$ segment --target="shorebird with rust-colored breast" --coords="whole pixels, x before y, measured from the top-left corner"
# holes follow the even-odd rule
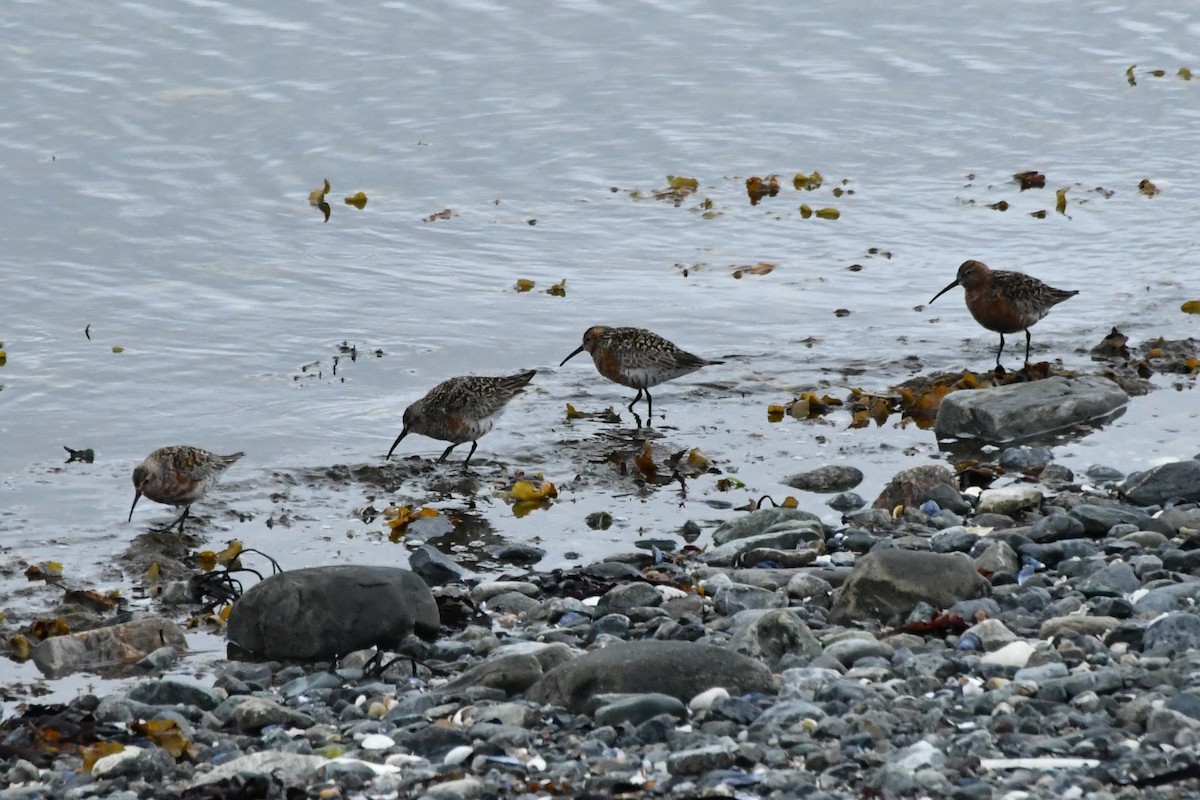
[[[1024,331],[1026,338],[1025,364],[1028,364],[1031,340],[1030,327],[1047,315],[1054,306],[1076,295],[1079,291],[1056,289],[1033,277],[1014,271],[993,270],[978,260],[967,260],[959,267],[956,279],[932,298],[930,303],[955,286],[962,286],[965,290],[965,303],[972,316],[982,327],[1000,334],[1000,345],[996,355],[996,367],[1002,371],[1000,360],[1005,345],[1004,334]]]
[[[529,370],[512,376],[492,377],[460,376],[449,379],[437,385],[422,398],[409,406],[403,414],[403,428],[389,450],[385,460],[389,459],[400,442],[412,432],[451,443],[436,462],[444,462],[453,449],[460,444],[470,441],[472,446],[463,464],[465,468],[477,447],[477,440],[490,430],[509,402],[530,382],[536,371]]]
[[[637,394],[627,407],[635,415],[634,406],[645,393],[648,417],[652,421],[652,399],[649,388],[664,382],[694,372],[703,367],[725,363],[718,360],[705,359],[683,350],[668,340],[646,329],[631,327],[594,326],[585,331],[581,345],[560,362],[561,366],[578,354],[586,350],[591,356],[598,371],[609,380],[637,390]]]
[[[131,520],[134,509],[142,496],[158,503],[184,508],[179,518],[161,530],[165,532],[178,525],[181,533],[192,504],[202,499],[230,466],[244,456],[243,452],[226,455],[219,455],[197,447],[179,445],[156,449],[135,468],[132,475],[135,496],[127,522]]]

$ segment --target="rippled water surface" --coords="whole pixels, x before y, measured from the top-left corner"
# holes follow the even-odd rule
[[[968,257],[1081,291],[1034,328],[1035,357],[1090,371],[1087,350],[1115,325],[1136,341],[1196,336],[1199,318],[1178,310],[1200,290],[1198,254],[1200,83],[1175,76],[1180,66],[1200,70],[1200,12],[1104,2],[926,3],[556,3],[530,10],[489,3],[196,2],[9,2],[0,21],[0,152],[8,198],[3,220],[0,398],[0,529],[12,603],[24,563],[56,559],[74,579],[106,588],[122,585],[110,565],[131,539],[170,511],[144,502],[128,525],[131,467],[153,448],[177,442],[248,454],[196,511],[214,545],[235,536],[291,567],[340,561],[405,564],[408,550],[354,515],[363,506],[429,502],[474,521],[457,552],[468,560],[483,541],[532,541],[549,551],[543,567],[630,549],[638,538],[671,536],[687,518],[705,523],[737,513],[710,505],[788,494],[781,477],[825,462],[852,463],[868,474],[859,491],[870,500],[898,468],[943,458],[931,433],[895,423],[848,431],[847,416],[769,424],[765,409],[811,387],[843,398],[853,386],[879,391],[919,373],[990,366],[997,339],[969,319],[959,290],[924,308]],[[696,353],[727,362],[656,389],[655,454],[697,447],[746,488],[720,493],[715,475],[649,492],[601,461],[610,451],[640,446],[629,423],[565,422],[564,407],[623,410],[632,393],[600,378],[584,356],[558,367],[590,324],[648,326]],[[534,386],[480,443],[475,496],[430,490],[447,466],[391,491],[323,477],[332,465],[378,465],[399,428],[402,409],[446,376],[540,369]],[[1071,468],[1102,462],[1127,470],[1196,453],[1197,394],[1188,379],[1134,402],[1110,428],[1055,451]],[[509,486],[515,470],[542,471],[564,491],[554,507],[517,519],[492,490]],[[651,199],[672,174],[698,179],[700,190],[680,203]],[[777,173],[784,190],[752,207],[744,180]],[[1019,192],[1010,175],[1029,168],[1046,173],[1047,189]],[[332,185],[329,222],[306,199],[327,177]],[[818,169],[827,182],[818,192],[796,192],[790,177]],[[397,453],[437,456],[444,444],[412,436]],[[64,466],[63,445],[96,450],[95,464]],[[800,218],[799,204],[840,209],[839,221]],[[589,531],[583,518],[602,509],[617,519],[608,531]],[[820,496],[804,495],[800,505],[837,521]],[[774,271],[734,279],[734,268],[763,262]],[[360,190],[370,199],[361,212],[341,201]],[[1054,212],[1057,188],[1068,188],[1066,214]],[[1162,192],[1150,199],[1136,189],[1148,177]],[[514,292],[518,278],[536,281],[533,292]],[[565,278],[565,298],[543,291]]]

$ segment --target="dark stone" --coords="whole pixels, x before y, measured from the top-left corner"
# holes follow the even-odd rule
[[[1090,601],[1090,613],[1099,616],[1107,616],[1119,619],[1130,619],[1134,613],[1133,605],[1123,597],[1093,597]]]
[[[820,523],[820,518],[810,512],[798,509],[782,508],[758,509],[747,515],[736,517],[723,523],[714,530],[712,537],[713,544],[719,546],[732,541],[762,534],[769,528],[779,523],[791,520],[802,520]]]
[[[1164,533],[1169,536],[1173,536],[1182,528],[1188,528],[1194,530],[1200,529],[1200,508],[1188,506],[1178,506],[1165,510],[1157,519],[1168,529]]]
[[[906,617],[919,602],[927,602],[935,608],[944,609],[961,600],[985,596],[990,590],[988,582],[977,572],[971,559],[961,554],[947,554],[891,549],[872,552],[860,558],[836,599],[829,618],[836,624],[848,624],[867,619],[887,621]]]
[[[1110,667],[1087,672],[1081,672],[1062,677],[1050,678],[1041,682],[1037,697],[1042,700],[1047,700],[1057,703],[1063,702],[1085,691],[1092,691],[1098,694],[1106,694],[1122,688],[1123,680],[1120,670]]]
[[[943,466],[935,464],[928,464],[903,470],[895,475],[874,502],[872,508],[890,510],[899,505],[918,507],[929,498],[929,493],[935,486],[946,485],[957,491],[953,474]]]
[[[847,491],[838,494],[826,501],[826,505],[836,510],[845,512],[855,510],[861,508],[866,504],[866,500],[857,493]]]
[[[678,750],[670,754],[667,763],[668,771],[673,775],[698,775],[705,774],[713,770],[732,768],[738,754],[736,745],[731,742],[714,744],[686,750]]]
[[[707,713],[710,718],[730,721],[742,726],[749,725],[762,714],[763,709],[747,700],[739,697],[718,698],[709,709]]]
[[[1087,468],[1085,472],[1086,476],[1093,481],[1100,484],[1120,482],[1125,476],[1125,474],[1116,469],[1102,465],[1092,465]]]
[[[617,699],[596,709],[594,715],[597,724],[619,726],[624,722],[638,727],[647,721],[663,714],[667,714],[677,719],[684,719],[687,715],[687,710],[683,703],[676,697],[660,693],[647,693]]]
[[[467,571],[460,566],[451,558],[439,550],[429,545],[420,545],[409,554],[409,567],[430,586],[439,586],[453,582],[460,582],[468,575]]]
[[[974,525],[995,530],[1001,530],[1014,527],[1015,522],[1012,517],[1005,514],[989,513],[977,514],[972,521]]]
[[[1065,378],[1056,376],[1042,380],[948,394],[940,404],[934,426],[937,438],[974,438],[994,442],[1003,442],[1043,435],[1087,423],[1097,424],[1117,416],[1128,402],[1128,395],[1116,384],[1108,379],[1096,377]]]
[[[1034,447],[1022,446],[1005,448],[1000,454],[998,461],[999,465],[1006,470],[1023,472],[1033,469],[1046,466],[1052,459],[1052,453],[1049,447],[1036,446]]]
[[[728,584],[718,587],[714,594],[714,609],[717,614],[727,617],[748,609],[774,609],[786,607],[789,601],[786,593],[743,584]]]
[[[1128,564],[1119,562],[1107,565],[1080,581],[1077,586],[1078,590],[1086,597],[1121,597],[1137,590],[1142,585],[1132,569]]]
[[[486,607],[493,612],[509,614],[530,614],[541,608],[541,602],[520,592],[510,591],[495,596],[486,601]]]
[[[1200,646],[1200,616],[1186,611],[1172,611],[1157,619],[1145,628],[1143,639],[1143,654],[1150,656],[1164,656],[1170,658],[1184,655]]]
[[[470,687],[478,686],[499,689],[507,695],[522,693],[544,675],[542,665],[535,655],[512,653],[489,658],[469,668],[456,678],[439,689],[442,693],[454,693]]]
[[[1193,692],[1182,692],[1166,700],[1165,704],[1166,708],[1196,720],[1200,720],[1200,696]]]
[[[638,641],[616,644],[584,654],[550,671],[529,690],[527,696],[532,702],[559,705],[577,712],[596,693],[638,693],[661,692],[687,702],[695,695],[710,688],[722,686],[733,694],[775,691],[774,679],[765,666],[745,656],[720,647],[681,641]]]
[[[502,563],[526,566],[539,562],[546,554],[545,550],[530,544],[515,542],[507,542],[502,544],[490,546],[484,549],[491,557]]]
[[[1073,471],[1061,464],[1051,463],[1046,466],[1040,473],[1038,477],[1041,483],[1051,488],[1062,488],[1073,484],[1075,477]]]
[[[1171,550],[1162,555],[1163,569],[1190,574],[1195,574],[1200,568],[1200,550]]]
[[[926,493],[925,499],[935,502],[942,509],[950,511],[960,515],[968,514],[973,508],[971,504],[953,484],[935,483]]]
[[[622,639],[627,637],[631,624],[631,618],[625,614],[613,613],[608,613],[593,622],[589,629],[588,641],[594,641],[598,635],[607,635]]]
[[[765,663],[773,669],[777,669],[785,656],[793,656],[805,663],[821,654],[822,647],[808,627],[797,614],[787,609],[781,608],[762,613],[752,621],[735,632],[729,643],[731,649]]]
[[[1086,558],[1098,554],[1100,550],[1096,543],[1089,539],[1071,539],[1042,544],[1030,543],[1016,548],[1019,556],[1032,558],[1051,568],[1056,567],[1060,562],[1073,558]]]
[[[1190,580],[1182,582],[1157,587],[1148,591],[1137,600],[1134,606],[1136,611],[1140,613],[1150,612],[1155,613],[1162,613],[1194,607],[1200,603],[1200,580]]]
[[[1193,459],[1164,464],[1146,471],[1132,474],[1117,488],[1131,502],[1141,505],[1160,505],[1173,500],[1188,502],[1200,501],[1200,460]]]
[[[1053,542],[1068,539],[1082,538],[1085,534],[1084,524],[1076,517],[1063,513],[1055,513],[1037,520],[1031,527],[1028,535],[1033,542],[1040,543]]]
[[[1089,536],[1100,537],[1106,536],[1114,525],[1130,523],[1140,526],[1150,516],[1142,512],[1128,507],[1081,504],[1070,510],[1069,515],[1082,523],[1084,530]]]
[[[220,705],[221,699],[212,690],[194,683],[173,679],[167,679],[142,681],[135,685],[128,694],[129,699],[151,705],[186,705],[195,706],[204,710],[211,710]]]
[[[1019,552],[1021,548],[1031,543],[1031,541],[1026,534],[1030,530],[1026,527],[1013,527],[1006,529],[994,530],[985,538],[989,542],[994,542],[998,541],[1003,542],[1014,550]]]
[[[869,552],[879,540],[871,533],[865,530],[859,529],[851,529],[842,534],[839,543],[841,549],[852,553],[863,554]]]
[[[397,737],[397,743],[403,746],[416,755],[422,756],[432,761],[439,762],[453,749],[460,746],[472,744],[472,739],[465,731],[438,725],[423,725],[407,736]]]
[[[354,565],[337,565],[294,570],[271,576],[252,587],[235,603],[226,626],[230,642],[259,658],[307,661],[331,659],[338,655],[372,647],[395,650],[406,637],[414,633],[429,640],[436,636],[440,622],[439,611],[429,588],[417,574],[400,568]]]
[[[661,714],[642,723],[635,729],[634,735],[640,744],[644,745],[665,742],[672,734],[677,724],[676,718],[669,714]]]
[[[611,613],[627,614],[630,609],[638,607],[653,607],[661,605],[663,601],[662,595],[650,584],[643,582],[632,582],[615,586],[600,597],[595,608],[594,615],[598,618]]]
[[[764,741],[772,736],[791,732],[793,728],[802,724],[806,719],[823,720],[828,714],[823,708],[815,703],[800,699],[783,700],[773,704],[757,717],[748,730],[752,741]]]
[[[804,491],[819,493],[833,493],[845,491],[852,489],[861,483],[864,476],[861,470],[851,466],[841,465],[826,465],[815,469],[787,477],[781,482],[786,485]]]
[[[953,530],[946,530],[938,533],[931,537],[931,550],[936,553],[962,552],[967,553],[981,540],[980,534],[970,532],[960,528]]]

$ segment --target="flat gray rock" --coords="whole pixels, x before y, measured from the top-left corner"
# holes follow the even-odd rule
[[[1123,409],[1129,399],[1127,394],[1113,382],[1100,377],[1053,378],[992,388],[953,392],[942,399],[935,422],[935,432],[938,438],[971,438],[997,442],[1004,442],[1048,434],[1080,424],[1105,420]]]
[[[905,617],[919,602],[927,602],[936,609],[948,608],[958,601],[986,596],[990,590],[990,584],[977,572],[973,560],[961,553],[946,554],[895,549],[870,552],[860,558],[836,599],[829,618],[836,624],[849,624],[866,619],[887,621]]]
[[[329,659],[339,655],[366,648],[395,649],[411,633],[429,639],[435,638],[440,622],[439,610],[427,585],[417,574],[400,568],[356,565],[337,565],[294,570],[269,577],[251,588],[236,602],[228,619],[228,640],[257,657],[307,661]]]
[[[732,541],[764,533],[772,526],[788,520],[807,520],[820,524],[820,519],[816,515],[799,509],[781,508],[769,508],[754,511],[749,514],[736,517],[721,524],[712,534],[713,543],[719,546]]]
[[[187,644],[184,632],[175,622],[160,618],[147,618],[76,633],[50,637],[38,643],[32,650],[32,659],[40,671],[52,678],[83,670],[98,672],[131,661],[135,661],[164,646],[170,646],[181,652],[186,651]]]
[[[191,788],[212,784],[241,775],[260,775],[273,777],[280,781],[285,787],[315,778],[317,770],[330,760],[318,755],[300,754],[271,750],[244,755],[223,763],[206,772],[197,774],[190,784]]]
[[[1200,501],[1200,460],[1191,460],[1166,463],[1146,471],[1132,474],[1117,488],[1128,500],[1139,505],[1157,505],[1172,500],[1181,500],[1187,502]]]
[[[655,692],[670,695],[686,703],[698,693],[714,687],[723,687],[734,695],[756,692],[775,693],[775,681],[768,669],[755,660],[721,647],[690,642],[642,640],[611,645],[585,654],[550,671],[530,689],[527,696],[530,701],[561,706],[576,712],[583,711],[590,697],[602,693],[645,694]]]

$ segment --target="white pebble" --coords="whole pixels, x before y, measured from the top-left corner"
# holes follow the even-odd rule
[[[374,733],[366,735],[359,743],[360,748],[364,750],[385,750],[394,746],[395,742],[392,738],[383,734]]]
[[[729,692],[725,689],[721,687],[715,687],[698,694],[691,699],[688,705],[692,712],[700,712],[708,709],[718,700],[730,698]]]
[[[92,775],[98,778],[103,777],[113,770],[124,761],[130,759],[137,757],[143,748],[132,745],[125,745],[124,750],[101,758],[96,761],[92,768]]]
[[[990,653],[983,655],[980,659],[981,663],[996,664],[1019,668],[1025,667],[1035,650],[1034,646],[1024,641],[1014,641]]]
[[[461,745],[450,750],[444,758],[443,764],[447,766],[453,766],[462,764],[471,756],[474,751],[473,747],[466,745]]]
[[[686,597],[689,593],[679,588],[663,584],[657,584],[654,587],[662,597],[664,601]]]

